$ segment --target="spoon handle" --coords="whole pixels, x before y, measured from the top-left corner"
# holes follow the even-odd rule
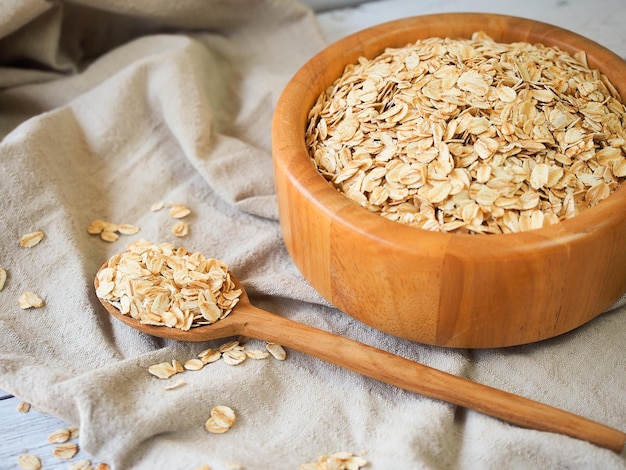
[[[281,317],[250,305],[236,312],[240,319],[248,318],[241,325],[241,334],[263,340],[274,342],[394,386],[477,411],[525,428],[558,433],[586,441],[618,453],[622,452],[626,443],[626,433],[566,411],[510,393],[471,381],[406,359],[358,342]]]

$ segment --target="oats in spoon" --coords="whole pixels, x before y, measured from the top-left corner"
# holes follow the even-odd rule
[[[128,315],[144,324],[173,327],[186,331],[193,327],[211,324],[227,316],[238,302],[241,292],[232,281],[226,264],[216,259],[206,257],[198,252],[192,253],[182,247],[178,248],[168,243],[157,244],[143,240],[137,240],[129,245],[127,250],[110,258],[105,267],[98,272],[97,277],[98,281],[97,296],[115,307],[124,315]]]

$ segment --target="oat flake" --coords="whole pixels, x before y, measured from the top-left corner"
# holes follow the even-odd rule
[[[32,248],[38,244],[42,241],[44,237],[44,233],[41,231],[37,231],[35,232],[29,233],[22,236],[20,242],[20,246],[27,248]]]
[[[30,291],[26,291],[21,294],[18,299],[18,303],[20,308],[24,309],[33,308],[39,308],[43,307],[44,303],[43,299],[42,299],[36,294]]]
[[[68,460],[74,457],[78,452],[79,448],[77,444],[73,443],[65,443],[57,446],[53,449],[52,454],[56,457],[62,460]]]
[[[24,470],[38,470],[42,468],[41,460],[36,456],[32,454],[22,454],[18,456],[17,462],[19,467]]]
[[[0,268],[0,291],[2,291],[4,287],[7,277],[7,273],[5,269],[1,267]]]

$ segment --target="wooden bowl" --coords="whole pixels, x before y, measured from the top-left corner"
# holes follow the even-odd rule
[[[363,208],[333,188],[316,169],[304,145],[308,112],[321,92],[342,74],[346,64],[356,62],[359,56],[374,58],[387,47],[402,47],[421,38],[436,37],[468,38],[476,31],[484,31],[498,42],[524,41],[558,47],[569,52],[586,51],[590,67],[602,70],[622,95],[626,97],[626,64],[620,57],[592,41],[569,31],[536,21],[500,15],[459,13],[422,16],[390,22],[358,32],[327,47],[302,67],[287,85],[276,107],[272,131],[275,180],[282,233],[288,251],[307,281],[334,306],[360,321],[389,334],[419,342],[449,347],[482,348],[524,344],[560,335],[590,321],[614,303],[626,289],[626,189],[624,185],[599,204],[570,219],[547,227],[516,234],[478,235],[432,232],[392,222]]]

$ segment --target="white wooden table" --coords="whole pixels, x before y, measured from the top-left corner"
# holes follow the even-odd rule
[[[597,0],[592,4],[582,0],[560,0],[556,1],[536,0],[515,1],[489,0],[478,0],[471,3],[465,0],[422,0],[418,1],[396,0],[381,0],[367,2],[352,8],[359,0],[306,0],[311,6],[324,10],[317,14],[321,27],[330,42],[334,41],[348,34],[378,23],[407,16],[452,11],[470,11],[499,13],[532,18],[558,25],[578,32],[602,44],[621,56],[626,58],[626,29],[621,21],[625,18],[622,0]],[[0,429],[0,470],[17,469],[17,455],[29,452],[41,457],[44,469],[67,469],[70,462],[91,458],[81,451],[70,461],[62,461],[51,455],[55,445],[47,443],[48,435],[58,429],[74,423],[64,423],[55,417],[43,414],[35,410],[25,413],[16,412],[20,399],[0,390],[0,415],[2,419]],[[334,4],[339,8],[329,9]],[[589,15],[591,7],[594,14]]]
[[[32,409],[27,413],[18,412],[17,410],[20,400],[5,392],[0,391],[0,415],[2,419],[0,427],[0,469],[16,469],[18,455],[25,453],[30,453],[38,456],[41,460],[43,469],[68,469],[68,462],[75,462],[85,459],[90,459],[89,455],[81,451],[70,461],[63,461],[52,455],[55,445],[48,443],[48,436],[54,431],[67,427],[70,423],[65,423],[56,417],[42,413]],[[94,460],[94,464],[99,463]]]

